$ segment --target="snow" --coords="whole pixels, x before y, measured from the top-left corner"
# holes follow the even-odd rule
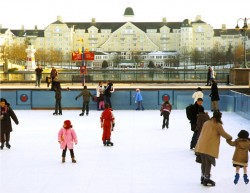
[[[11,150],[5,148],[0,151],[0,193],[66,193],[70,192],[79,193],[181,193],[192,193],[209,192],[220,193],[249,192],[249,186],[244,183],[241,170],[241,177],[237,186],[233,182],[235,171],[231,159],[235,148],[228,145],[223,138],[221,141],[220,152],[216,167],[212,168],[212,178],[216,183],[216,187],[205,187],[200,184],[200,164],[196,163],[194,153],[189,147],[192,134],[189,123],[183,110],[173,110],[170,116],[170,128],[161,130],[162,118],[158,110],[133,111],[119,110],[113,110],[116,120],[115,130],[112,134],[113,147],[104,147],[101,140],[102,132],[99,120],[101,112],[92,110],[88,116],[79,117],[80,110],[64,110],[62,116],[52,116],[53,110],[15,110],[20,123],[17,127],[13,122],[13,130],[11,134]],[[66,163],[61,163],[61,150],[57,141],[57,134],[63,123],[67,119],[71,120],[79,141],[74,150],[77,164],[71,162],[69,151],[67,150]],[[224,129],[235,138],[241,129],[247,129],[250,133],[250,121],[237,114],[229,112],[223,112]]]

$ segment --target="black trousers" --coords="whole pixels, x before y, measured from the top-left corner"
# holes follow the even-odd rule
[[[55,112],[57,115],[59,109],[59,114],[63,113],[62,112],[61,103],[61,99],[56,99],[55,108]]]
[[[64,150],[62,152],[62,157],[66,157],[67,147],[67,145]],[[73,149],[69,149],[71,157],[72,158],[74,158],[74,153]]]
[[[111,100],[111,96],[109,96],[105,95],[105,102],[109,104],[110,108],[112,108]]]
[[[1,132],[1,143],[4,143],[6,141],[8,143],[9,143],[10,137],[10,132]]]
[[[86,114],[90,113],[89,112],[89,101],[87,102],[84,101],[83,103],[82,110],[83,115],[85,112],[86,109]]]
[[[169,118],[170,112],[166,111],[164,111],[162,112],[163,118],[163,127],[165,127],[165,125],[168,129],[169,125]]]

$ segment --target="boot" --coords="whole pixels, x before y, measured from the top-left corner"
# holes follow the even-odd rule
[[[72,163],[76,163],[76,161],[74,157],[72,157]]]
[[[205,183],[204,182],[204,176],[202,174],[200,181],[201,179],[201,184]]]
[[[54,112],[53,115],[58,115],[58,113]]]
[[[1,143],[0,149],[2,150],[4,147],[4,143]]]
[[[215,186],[215,182],[214,181],[210,179],[210,174],[208,177],[207,174],[204,178],[203,183],[204,186]]]
[[[62,157],[62,163],[65,163],[65,157]]]
[[[11,147],[11,145],[7,142],[6,141],[6,146],[9,150]]]
[[[103,141],[104,146],[108,145],[107,144],[106,140]]]
[[[113,143],[109,140],[108,139],[106,143],[107,145],[108,146],[113,146]]]
[[[240,177],[239,173],[236,173],[234,181],[234,184],[237,184]]]
[[[244,174],[243,177],[245,183],[248,184],[249,182],[248,175],[246,174]]]
[[[84,113],[80,113],[79,116],[84,116]]]

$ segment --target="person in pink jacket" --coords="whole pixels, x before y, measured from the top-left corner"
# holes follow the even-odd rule
[[[62,154],[62,163],[64,163],[65,162],[66,152],[68,148],[70,151],[71,156],[72,160],[72,163],[76,163],[75,157],[74,156],[73,145],[74,141],[76,145],[78,141],[77,138],[77,136],[75,132],[72,128],[72,126],[70,120],[65,120],[64,123],[63,128],[61,128],[58,134],[58,141],[60,144],[61,149],[63,149]]]

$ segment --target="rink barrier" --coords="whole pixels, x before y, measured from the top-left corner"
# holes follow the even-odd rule
[[[55,104],[55,92],[48,90],[33,90],[24,89],[22,90],[1,90],[1,97],[6,98],[11,105],[13,109],[19,109],[23,110],[28,109],[53,109]],[[176,90],[153,89],[149,90],[141,90],[143,98],[143,104],[145,109],[152,110],[160,109],[160,107],[163,101],[162,99],[167,95],[174,109],[183,110],[189,104],[193,103],[193,99],[191,97],[193,93],[193,90]],[[236,92],[228,90],[221,90],[220,93],[220,100],[219,104],[220,110],[225,111],[232,112],[236,112],[249,119],[250,119],[250,96]],[[132,110],[136,108],[134,96],[135,92],[134,89],[125,89],[121,90],[117,90],[113,93],[111,98],[112,104],[114,109],[121,110]],[[62,90],[62,105],[63,109],[81,109],[82,105],[82,97],[75,101],[75,97],[80,93],[81,89],[77,89],[69,91]],[[204,90],[204,101],[203,105],[206,111],[210,111],[211,100],[209,96],[211,90]],[[91,100],[90,103],[90,109],[97,109],[97,103]],[[90,89],[91,93],[95,95],[95,89]]]

